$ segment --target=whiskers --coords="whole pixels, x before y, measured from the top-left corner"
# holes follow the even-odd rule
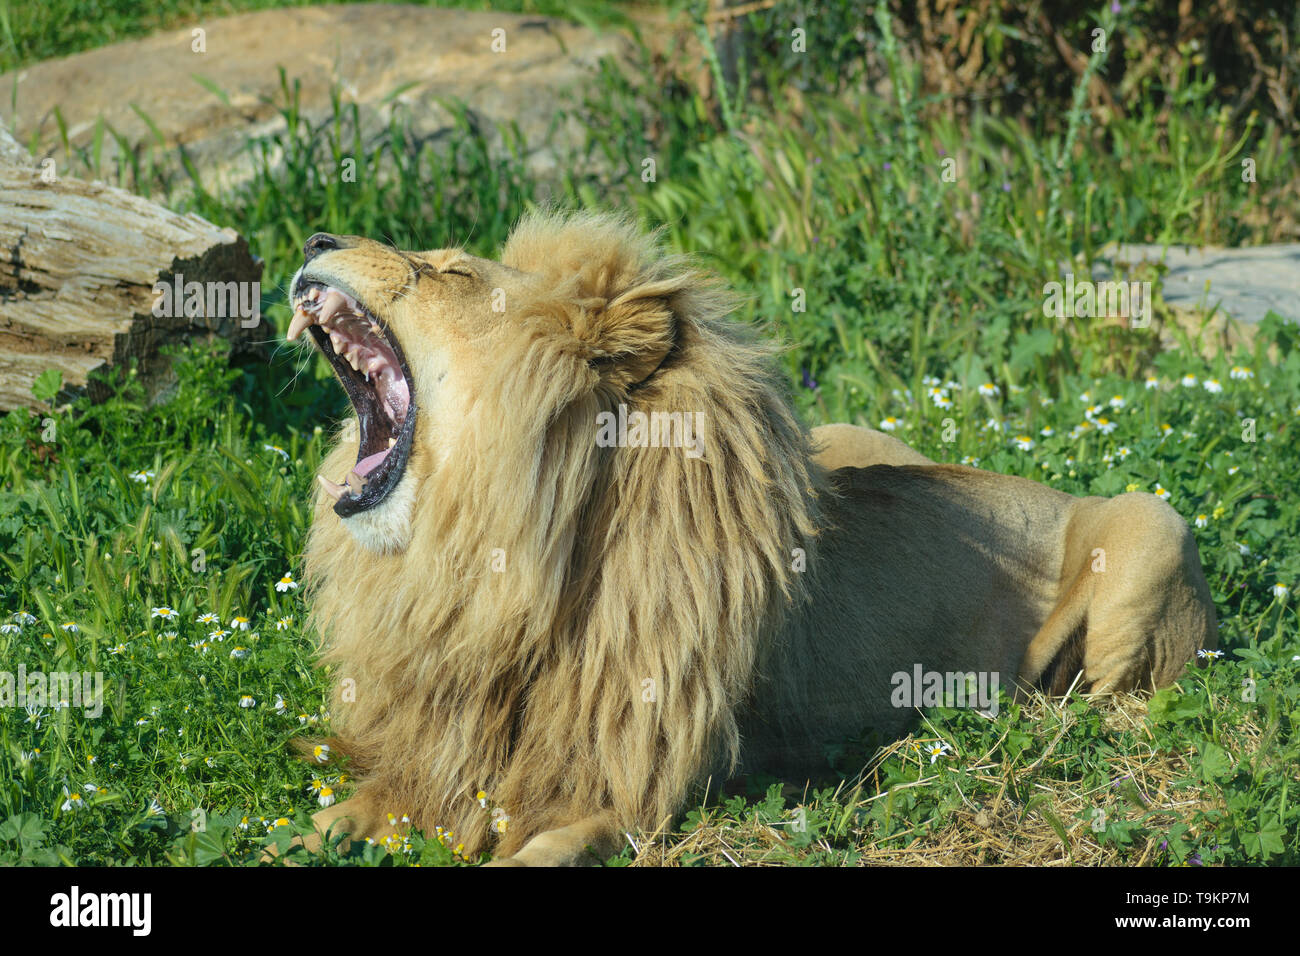
[[[262,345],[275,343],[270,362],[274,363],[285,354],[292,353],[293,373],[276,392],[277,399],[296,385],[299,378],[310,366],[316,351],[311,345],[313,339],[309,336],[303,336],[295,342],[289,342],[277,331],[276,335],[256,343]],[[292,315],[293,306],[292,299],[292,291],[282,283],[277,283],[276,288],[283,296],[283,300]]]

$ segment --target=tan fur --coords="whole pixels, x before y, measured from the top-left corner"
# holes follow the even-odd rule
[[[728,317],[730,295],[620,218],[542,213],[521,222],[496,263],[451,250],[404,254],[372,241],[348,238],[310,261],[303,274],[350,290],[391,328],[408,358],[418,411],[412,458],[391,502],[343,521],[319,495],[305,562],[314,616],[336,684],[334,722],[360,781],[353,798],[318,815],[321,826],[342,820],[355,835],[383,835],[385,813],[407,814],[427,833],[449,826],[471,854],[485,848],[518,864],[568,864],[615,852],[626,827],[653,827],[669,820],[707,775],[736,769],[816,773],[824,741],[873,728],[887,735],[904,731],[915,712],[890,705],[890,674],[913,669],[999,671],[1002,680],[1063,690],[1080,668],[1092,690],[1119,690],[1172,682],[1198,647],[1215,646],[1215,614],[1187,526],[1169,506],[1149,495],[1077,499],[1030,481],[932,462],[888,436],[840,424],[806,433],[792,412],[769,348]],[[701,457],[673,448],[601,448],[595,442],[597,413],[629,407],[702,415]],[[345,431],[321,471],[336,481],[357,459],[357,438]],[[510,816],[505,834],[497,834],[474,796],[481,789]],[[1091,571],[1097,547],[1106,550],[1106,572]]]

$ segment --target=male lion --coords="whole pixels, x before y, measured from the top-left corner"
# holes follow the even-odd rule
[[[428,831],[447,826],[470,855],[491,846],[500,860],[521,864],[569,864],[615,853],[625,828],[661,826],[708,774],[743,769],[798,776],[824,770],[823,743],[870,730],[902,734],[916,711],[893,700],[894,674],[918,671],[997,673],[1005,686],[1063,692],[1074,681],[1094,693],[1170,684],[1198,648],[1216,646],[1216,616],[1186,522],[1151,494],[1079,499],[1028,480],[932,462],[886,435],[842,424],[806,432],[793,412],[769,348],[729,315],[729,293],[617,217],[539,212],[522,220],[496,263],[451,249],[407,254],[368,239],[314,234],[292,286],[291,340],[307,329],[334,369],[356,409],[322,466],[305,566],[326,660],[335,666],[338,749],[350,757],[359,782],[353,798],[316,815],[322,829],[337,822],[357,837],[390,834],[390,811]],[[497,811],[491,815],[475,796],[483,789]]]

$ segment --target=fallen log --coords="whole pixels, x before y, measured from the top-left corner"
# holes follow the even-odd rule
[[[118,188],[59,176],[50,159],[37,165],[0,124],[0,409],[42,406],[31,392],[33,382],[48,368],[60,371],[67,395],[87,390],[93,400],[102,400],[107,389],[89,377],[94,370],[122,368],[137,358],[138,377],[153,401],[175,381],[169,357],[158,353],[166,345],[219,337],[230,341],[233,354],[259,351],[272,334],[260,315],[261,260],[252,255],[245,240],[232,229],[220,228],[193,214],[182,215]]]

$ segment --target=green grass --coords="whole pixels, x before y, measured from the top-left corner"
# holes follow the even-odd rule
[[[1239,179],[1239,158],[1249,150],[1263,184],[1287,178],[1295,144],[1268,127],[1227,125],[1208,85],[1198,84],[1174,116],[1149,109],[1100,125],[1076,108],[1051,129],[1031,129],[983,114],[960,126],[917,96],[888,43],[895,94],[889,100],[803,96],[761,109],[732,91],[733,126],[685,86],[607,78],[581,113],[594,119],[589,149],[615,173],[564,179],[568,202],[634,208],[676,248],[697,254],[749,297],[742,318],[766,323],[790,345],[785,360],[795,398],[807,419],[884,426],[931,457],[1034,478],[1074,494],[1163,493],[1193,526],[1221,621],[1226,656],[1147,702],[1007,701],[992,721],[967,710],[930,708],[915,736],[877,751],[866,739],[833,744],[846,783],[802,790],[759,779],[743,794],[710,794],[662,834],[644,835],[614,862],[846,864],[922,859],[1144,864],[1299,863],[1300,664],[1293,589],[1300,580],[1299,507],[1286,493],[1300,467],[1300,338],[1292,316],[1270,318],[1229,355],[1158,303],[1153,329],[1130,329],[1113,320],[1044,318],[1042,288],[1068,262],[1081,275],[1108,241],[1257,241],[1271,199]],[[327,674],[315,669],[300,590],[275,588],[284,575],[298,576],[314,473],[345,400],[322,362],[279,344],[267,363],[230,368],[219,344],[183,354],[175,398],[149,408],[132,375],[119,376],[110,400],[0,418],[0,612],[35,618],[0,635],[0,658],[36,671],[102,671],[105,715],[89,720],[74,708],[0,709],[0,862],[253,864],[267,841],[285,843],[328,787],[346,793],[345,769],[297,759],[289,741],[328,733]],[[282,288],[315,230],[371,235],[418,248],[461,242],[492,255],[533,191],[515,151],[494,153],[466,122],[442,154],[414,145],[397,116],[385,141],[364,149],[346,121],[309,129],[284,89],[286,132],[254,154],[286,156],[237,195],[210,195],[198,181],[178,204],[241,231],[267,263],[263,307],[272,344],[288,324]],[[327,849],[323,862],[456,864],[455,842],[414,834],[406,851]],[[318,158],[345,155],[379,174],[340,184]],[[111,12],[86,43],[139,25]],[[951,749],[932,763],[911,745],[938,740]],[[57,35],[48,49],[71,50],[81,39]],[[656,159],[656,180],[642,181],[644,159]],[[956,161],[957,181],[943,181],[945,159]]]

